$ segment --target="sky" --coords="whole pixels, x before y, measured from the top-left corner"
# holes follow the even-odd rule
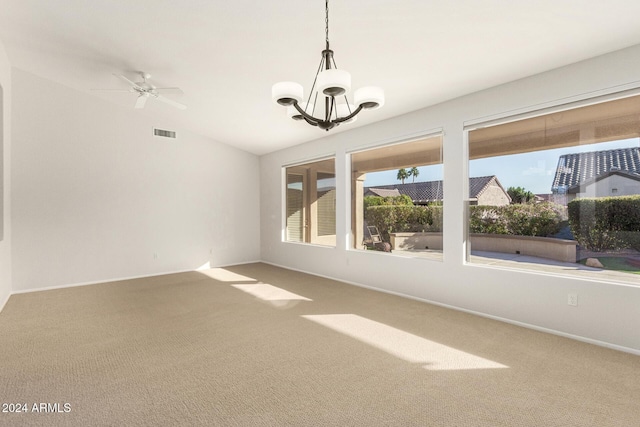
[[[550,193],[559,157],[564,154],[605,150],[632,147],[638,147],[640,142],[638,138],[625,140],[571,147],[504,156],[473,160],[469,162],[469,176],[474,177],[496,175],[504,188],[515,187],[521,187],[536,194],[546,194]],[[368,187],[379,185],[401,184],[397,177],[397,169],[388,171],[368,173],[364,185]],[[422,182],[442,179],[443,169],[442,164],[418,168],[420,172],[414,182]],[[406,179],[405,183],[413,182],[413,177]]]

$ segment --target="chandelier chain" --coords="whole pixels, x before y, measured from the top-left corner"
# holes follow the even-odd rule
[[[325,0],[325,10],[326,14],[325,19],[325,26],[326,40],[326,45],[328,50],[329,48],[329,15],[328,0]]]

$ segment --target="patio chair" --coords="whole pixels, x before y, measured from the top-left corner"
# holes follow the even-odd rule
[[[366,226],[367,230],[370,236],[370,239],[365,239],[363,242],[364,247],[368,249],[372,249],[387,252],[391,252],[391,246],[389,242],[384,242],[376,226]]]

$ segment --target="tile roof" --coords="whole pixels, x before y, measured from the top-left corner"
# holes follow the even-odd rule
[[[554,180],[552,186],[552,192],[564,192],[570,187],[576,186],[610,172],[620,171],[632,174],[640,174],[640,147],[634,147],[632,148],[618,149],[568,154],[560,156],[558,163]]]
[[[365,194],[369,191],[382,196],[379,191],[391,191],[396,190],[400,194],[409,196],[415,202],[426,202],[439,200],[443,200],[443,180],[433,181],[412,183],[385,185],[365,188]],[[497,177],[493,176],[475,177],[469,179],[469,187],[470,198],[477,198],[490,182]],[[397,194],[389,194],[392,195],[399,195]]]
[[[497,182],[497,179],[495,175],[491,176],[475,177],[469,179],[469,197],[472,199],[478,197],[494,178]]]
[[[396,188],[392,189],[380,188],[367,188],[367,191],[381,197],[393,197],[400,196],[400,192]]]

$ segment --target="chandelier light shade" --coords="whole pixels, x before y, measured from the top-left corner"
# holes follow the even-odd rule
[[[287,107],[287,116],[297,120],[304,120],[309,124],[328,131],[342,123],[350,123],[356,120],[356,116],[363,110],[372,110],[384,106],[384,92],[382,88],[371,86],[363,87],[355,91],[353,104],[348,101],[347,95],[351,90],[351,76],[349,72],[337,68],[334,58],[334,53],[329,47],[329,18],[328,0],[325,0],[325,28],[326,38],[325,48],[322,52],[322,58],[310,92],[306,102],[302,102],[303,98],[303,89],[300,84],[293,82],[280,82],[273,85],[272,90],[272,99],[280,105]],[[324,111],[320,111],[319,105],[324,104]],[[318,117],[315,115],[318,108]]]
[[[300,84],[293,82],[280,82],[272,85],[272,97],[278,104],[286,106],[292,105],[295,102],[300,102],[303,98],[303,88]]]
[[[329,69],[318,73],[317,83],[318,91],[323,93],[326,96],[340,96],[350,91],[351,87],[351,77],[350,73],[344,70],[334,69]]]
[[[384,93],[382,89],[378,87],[371,86],[367,86],[359,89],[355,91],[354,96],[354,102],[358,105],[362,106],[363,109],[376,109],[382,107],[384,104]]]

